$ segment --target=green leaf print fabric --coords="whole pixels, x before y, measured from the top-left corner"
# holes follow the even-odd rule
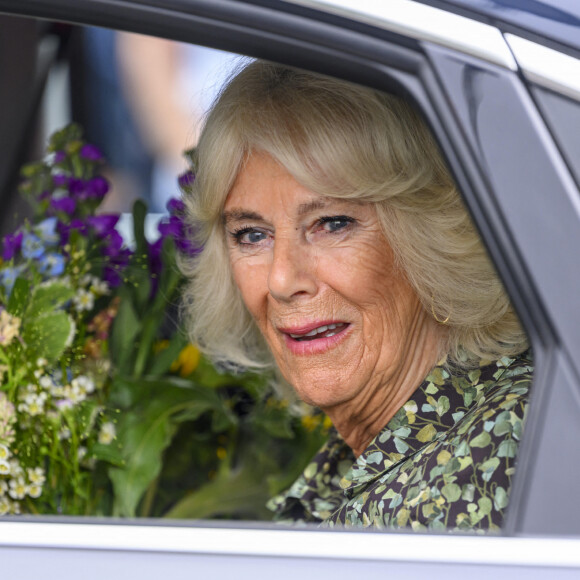
[[[533,367],[529,351],[515,358],[503,358],[495,362],[482,361],[477,369],[450,371],[441,365],[434,368],[419,387],[357,459],[334,429],[327,442],[288,491],[270,500],[268,507],[276,512],[277,521],[317,523],[329,527],[339,525],[363,527],[451,530],[500,530],[507,506],[518,446],[522,433]]]

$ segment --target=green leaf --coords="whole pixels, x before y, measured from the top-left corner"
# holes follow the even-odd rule
[[[114,397],[112,404],[125,408],[132,408],[138,405],[148,405],[153,400],[166,400],[168,406],[174,403],[184,403],[190,401],[206,401],[209,408],[221,408],[223,404],[222,400],[214,390],[199,386],[190,380],[172,376],[157,377],[153,376],[145,376],[140,378],[116,377],[113,382],[111,392]]]
[[[398,453],[404,454],[408,451],[409,447],[407,443],[403,440],[398,437],[394,437],[394,443]]]
[[[291,418],[285,409],[273,407],[269,409],[254,419],[254,424],[265,431],[269,435],[275,438],[284,439],[290,439],[294,437],[294,433],[291,426]]]
[[[118,438],[122,448],[126,467],[122,468],[117,467],[109,469],[109,475],[113,485],[115,496],[115,514],[120,516],[135,517],[137,505],[150,484],[159,474],[162,464],[162,453],[169,443],[176,427],[171,424],[169,412],[159,409],[157,405],[151,405],[148,415],[141,417],[137,413],[126,414],[118,433]]]
[[[28,280],[21,278],[17,278],[14,284],[10,297],[7,310],[14,316],[21,317],[24,311],[30,297],[30,283]]]
[[[464,484],[462,487],[462,492],[461,499],[467,502],[473,502],[474,497],[475,493],[475,485],[473,484]]]
[[[430,423],[420,429],[416,436],[417,440],[424,443],[431,441],[435,436],[437,432],[434,426]]]
[[[158,376],[168,372],[172,364],[178,357],[180,352],[187,344],[187,339],[181,332],[177,332],[170,341],[168,347],[162,351],[158,353],[152,358],[151,363],[146,370],[148,375]]]
[[[500,459],[497,457],[492,457],[480,465],[478,469],[482,471],[482,479],[489,482],[495,470],[500,464]]]
[[[144,317],[141,326],[141,330],[137,347],[137,353],[135,358],[135,362],[132,374],[136,377],[142,376],[151,357],[153,350],[153,346],[157,338],[163,319],[163,312],[152,310]]]
[[[48,168],[45,163],[41,161],[36,161],[38,162],[33,162],[23,165],[21,169],[21,175],[26,178],[34,178],[46,174]]]
[[[74,330],[74,324],[71,318],[63,311],[52,312],[31,320],[27,319],[23,326],[22,335],[23,339],[33,355],[33,359],[42,357],[48,361],[53,362],[59,359],[65,350],[68,342]]]
[[[82,128],[77,124],[72,123],[60,130],[52,134],[47,149],[48,152],[53,152],[65,149],[68,143],[72,141],[76,141],[82,139]]]
[[[153,307],[156,309],[166,308],[167,304],[172,302],[177,299],[176,291],[184,279],[177,265],[177,253],[175,243],[172,238],[166,237],[162,245],[161,258],[163,266]]]
[[[495,424],[493,431],[494,435],[499,437],[507,434],[511,433],[513,428],[510,421],[500,421]]]
[[[138,313],[142,315],[153,310],[151,306],[151,279],[149,269],[147,256],[139,255],[135,255],[131,266],[126,270],[125,275],[128,281],[127,285],[130,287],[134,305]],[[157,316],[160,320],[163,317],[157,308]]]
[[[29,304],[26,310],[26,317],[37,317],[56,310],[64,305],[68,301],[74,297],[75,293],[73,289],[61,283],[50,283],[35,287],[32,291]]]
[[[470,443],[471,447],[482,448],[487,447],[491,442],[491,436],[486,431],[482,431],[482,432],[473,439],[472,439]]]
[[[441,396],[437,401],[437,405],[436,409],[437,413],[439,416],[443,416],[450,408],[450,404],[449,399],[447,396]]]
[[[486,515],[490,514],[492,510],[492,504],[491,500],[487,497],[486,498],[485,496],[478,499],[477,503],[479,507],[479,510],[481,514]]]
[[[121,297],[121,301],[117,315],[113,324],[111,336],[111,355],[118,370],[121,374],[128,374],[132,356],[134,352],[135,341],[139,333],[141,326],[130,299],[126,295]]]
[[[454,453],[455,457],[463,457],[470,454],[470,448],[468,444],[465,440],[462,440],[460,444],[457,447]]]
[[[408,437],[411,433],[411,429],[409,427],[405,426],[406,427],[400,427],[391,433],[395,436],[400,438],[404,438]]]
[[[145,220],[147,213],[147,206],[143,201],[138,200],[134,203],[133,210],[133,225],[136,248],[136,254],[140,256],[146,256],[148,251],[148,244],[145,235]]]
[[[212,423],[211,428],[213,433],[220,433],[225,431],[231,427],[236,424],[236,418],[234,414],[228,411],[226,407],[222,407],[218,412],[214,412],[212,416]]]
[[[517,453],[517,449],[518,445],[513,439],[509,439],[501,442],[498,448],[497,455],[499,457],[507,457],[511,458],[515,457]]]
[[[95,459],[109,463],[115,466],[121,467],[125,465],[125,463],[119,444],[115,441],[108,445],[104,445],[99,443],[94,444],[91,449],[91,454]]]
[[[161,469],[163,452],[170,443],[179,422],[199,417],[203,413],[214,408],[221,409],[221,402],[217,394],[210,390],[199,388],[184,389],[162,381],[145,381],[141,383],[140,404],[127,413],[121,415],[118,422],[117,439],[121,447],[125,464],[125,468],[112,468],[109,473],[115,491],[115,514],[123,516],[134,516],[138,504],[148,487],[159,474]]]
[[[501,510],[507,507],[508,503],[508,496],[506,491],[503,487],[499,486],[495,489],[494,500],[494,506],[497,511]]]
[[[76,423],[83,438],[88,438],[95,425],[100,412],[101,408],[95,400],[88,398],[76,407]]]
[[[265,508],[265,504],[269,496],[269,491],[265,479],[263,470],[253,462],[247,460],[242,466],[233,470],[221,471],[215,479],[187,496],[179,502],[166,514],[166,518],[180,519],[185,518],[190,519],[213,518],[219,516],[237,517],[250,515],[253,519],[271,519],[272,513]]]
[[[133,382],[129,379],[123,378],[125,377],[116,376],[113,380],[110,388],[108,400],[108,405],[113,408],[128,409],[134,404],[134,395],[135,387]]]
[[[441,492],[446,499],[450,502],[454,502],[458,500],[461,496],[461,490],[460,486],[454,483],[450,483],[442,487]]]

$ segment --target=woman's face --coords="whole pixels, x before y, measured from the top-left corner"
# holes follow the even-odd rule
[[[267,341],[281,371],[303,400],[324,409],[345,403],[369,404],[388,385],[405,373],[420,342],[420,334],[426,317],[416,295],[394,262],[393,253],[382,232],[373,205],[319,196],[302,187],[284,168],[265,153],[254,153],[239,174],[226,200],[224,215],[233,275],[246,305]]]

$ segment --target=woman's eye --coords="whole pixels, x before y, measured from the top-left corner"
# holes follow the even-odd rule
[[[243,228],[240,230],[236,231],[231,234],[235,241],[239,245],[254,245],[258,244],[267,238],[267,234],[263,231],[252,228]]]
[[[354,219],[347,216],[334,216],[330,217],[324,217],[320,219],[318,223],[325,231],[329,233],[333,233],[338,232],[347,228],[354,222]]]

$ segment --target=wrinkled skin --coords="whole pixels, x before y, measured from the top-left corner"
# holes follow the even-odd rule
[[[382,231],[373,205],[319,196],[302,187],[285,169],[266,154],[254,152],[238,176],[226,200],[224,215],[233,275],[247,307],[267,341],[281,371],[302,400],[324,410],[355,453],[359,454],[411,395],[437,361],[444,339],[444,331],[423,308],[401,270],[395,264],[393,253]],[[305,340],[306,331],[329,323],[338,324],[333,336]]]

